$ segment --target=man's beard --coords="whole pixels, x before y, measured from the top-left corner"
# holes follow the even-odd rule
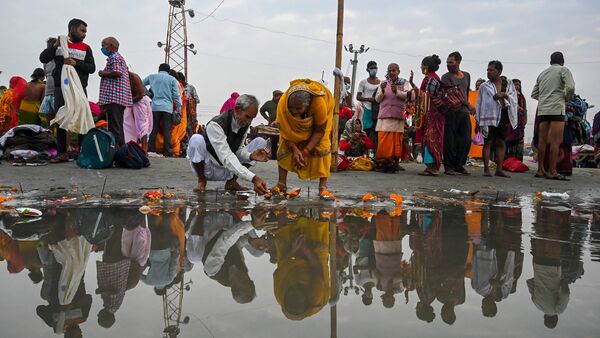
[[[70,36],[70,38],[71,42],[78,43],[78,42],[82,42],[84,39],[74,34]]]
[[[234,115],[233,117],[236,123],[237,124],[241,127],[246,127],[250,124],[247,124],[243,121]]]

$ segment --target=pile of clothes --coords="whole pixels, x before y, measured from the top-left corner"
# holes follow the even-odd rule
[[[57,150],[56,140],[51,131],[38,125],[28,124],[13,127],[0,138],[0,157],[13,162],[13,165],[41,165],[46,164],[52,157],[56,156]]]
[[[581,98],[579,95],[575,95],[566,105],[566,120],[564,142],[571,145],[578,144],[588,144],[590,139],[591,124],[586,119],[586,114],[589,106],[585,99]]]
[[[594,117],[592,130],[591,132],[591,136],[593,141],[594,149],[594,158],[596,165],[597,168],[600,168],[600,110]]]

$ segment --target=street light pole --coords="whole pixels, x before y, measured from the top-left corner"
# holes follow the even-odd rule
[[[355,88],[356,72],[356,68],[358,63],[358,54],[366,53],[370,48],[367,47],[366,49],[364,45],[360,45],[359,49],[354,49],[353,44],[349,44],[348,47],[344,46],[345,50],[349,52],[354,54],[354,58],[351,61],[353,68],[352,72],[351,87],[351,96],[352,100],[354,100]]]

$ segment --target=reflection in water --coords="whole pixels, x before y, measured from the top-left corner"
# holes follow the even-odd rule
[[[535,233],[538,238],[532,238],[531,243],[533,259],[533,265],[534,277],[526,281],[534,305],[544,314],[544,325],[549,328],[557,327],[558,315],[562,314],[566,309],[570,299],[570,291],[569,284],[573,283],[583,275],[583,263],[581,259],[581,242],[583,238],[579,235],[576,226],[566,226],[571,224],[569,219],[571,215],[570,210],[561,211],[547,207],[539,206],[536,210],[536,220],[534,225]]]
[[[97,325],[113,329],[121,317],[130,289],[147,287],[163,301],[164,335],[175,338],[180,332],[180,325],[190,321],[184,310],[183,296],[191,283],[186,274],[201,272],[208,280],[206,288],[192,292],[203,301],[202,292],[223,293],[237,304],[255,303],[255,298],[268,297],[277,308],[281,319],[304,320],[318,316],[330,316],[331,336],[337,336],[337,313],[355,296],[360,307],[351,310],[358,315],[365,306],[387,312],[413,305],[415,319],[427,324],[439,319],[447,325],[456,325],[458,314],[468,310],[469,299],[479,306],[478,316],[497,317],[501,309],[508,311],[516,294],[530,295],[527,306],[536,306],[542,313],[546,328],[554,328],[569,303],[572,284],[583,276],[583,244],[587,237],[587,221],[573,218],[569,209],[541,204],[535,206],[531,244],[532,266],[525,267],[523,234],[528,232],[521,209],[492,206],[469,200],[462,206],[437,206],[433,208],[347,207],[286,207],[282,205],[235,210],[185,206],[156,208],[144,215],[135,207],[81,206],[45,209],[43,219],[25,219],[6,213],[0,214],[0,252],[10,275],[26,271],[33,284],[41,283],[40,294],[43,303],[36,308],[37,316],[56,333],[79,337],[93,305],[97,301]],[[257,295],[261,271],[270,268],[272,275],[272,295]],[[598,216],[595,212],[591,222],[590,249],[593,259],[598,260]],[[85,274],[95,270],[95,286],[86,289]],[[260,262],[261,270],[254,271],[249,261]],[[526,270],[526,282],[518,283]],[[329,303],[331,312],[322,311]]]

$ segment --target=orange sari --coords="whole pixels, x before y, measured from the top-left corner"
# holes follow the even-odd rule
[[[181,122],[176,126],[172,126],[171,145],[171,151],[174,156],[181,156],[181,143],[186,135],[187,123],[187,113],[186,94],[185,89],[182,84],[178,82],[182,105],[182,118]],[[164,150],[164,136],[163,131],[161,126],[156,138],[156,149],[158,153],[162,153]]]
[[[482,158],[483,146],[471,143],[470,149],[468,157],[473,158]],[[468,102],[474,107],[476,106],[478,95],[478,90],[473,90],[469,92]],[[471,139],[473,139],[476,133],[475,134],[476,123],[474,115],[470,115],[470,119],[472,128]]]

